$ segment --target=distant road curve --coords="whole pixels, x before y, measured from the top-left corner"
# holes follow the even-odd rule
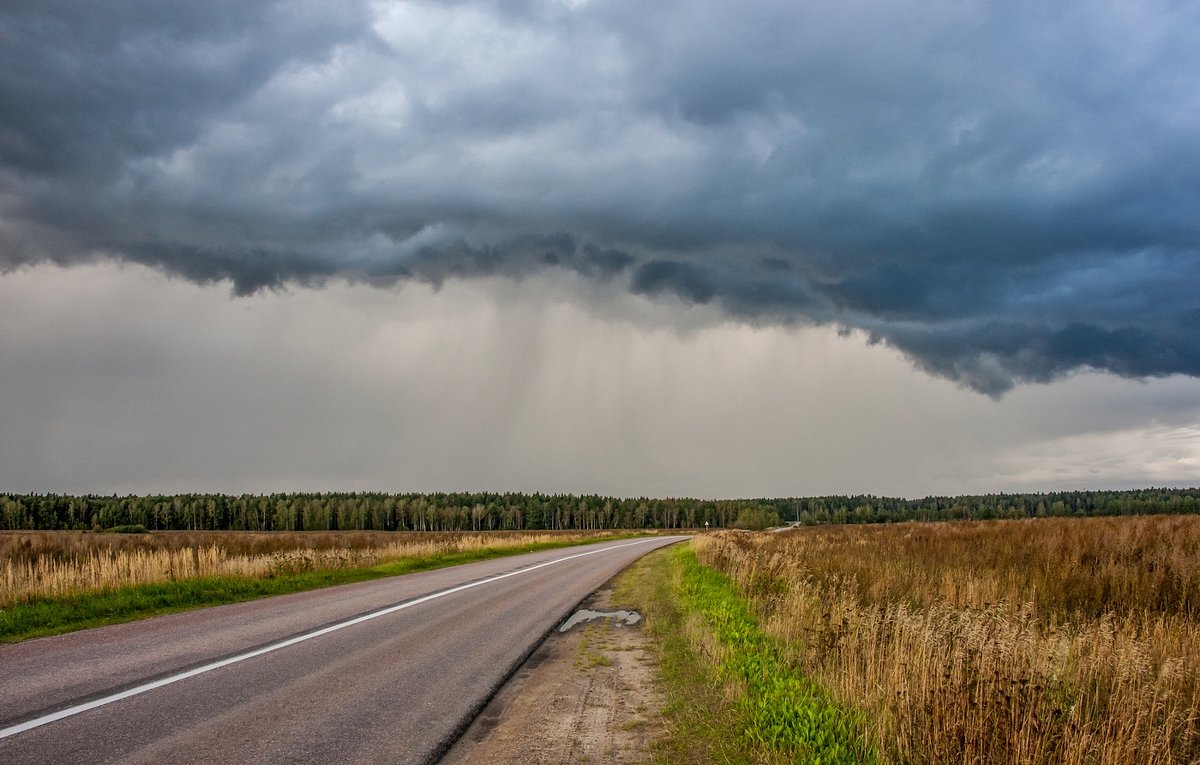
[[[529,554],[410,575],[201,610],[0,647],[0,763],[427,763],[435,761],[485,702],[539,642],[581,600],[631,562],[649,551],[687,538],[678,536],[602,543]]]

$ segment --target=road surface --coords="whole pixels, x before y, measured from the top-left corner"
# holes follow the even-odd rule
[[[223,606],[0,647],[0,762],[12,765],[27,763],[433,763],[487,700],[542,639],[582,599],[639,556],[683,537],[659,537],[603,543],[529,554],[417,574]]]

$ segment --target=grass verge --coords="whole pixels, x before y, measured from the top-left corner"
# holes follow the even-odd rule
[[[271,576],[267,578],[214,577],[135,585],[80,594],[30,599],[0,610],[0,642],[14,642],[188,610],[406,574],[531,552],[586,544],[594,540],[535,543],[518,547],[482,548],[467,551],[408,557],[370,567],[311,571]]]
[[[624,573],[616,582],[616,598],[638,604],[646,617],[646,626],[658,649],[664,694],[667,735],[656,744],[656,761],[664,763],[811,763],[815,764],[872,763],[876,758],[863,739],[864,726],[858,716],[835,705],[828,692],[792,667],[777,644],[759,629],[746,601],[740,597],[728,578],[700,564],[690,546],[682,545],[648,555]]]

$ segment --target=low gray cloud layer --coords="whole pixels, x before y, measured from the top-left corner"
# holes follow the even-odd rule
[[[587,278],[548,270],[516,283],[502,277],[447,282],[440,290],[410,281],[389,289],[335,282],[320,290],[269,291],[232,301],[223,285],[198,287],[142,267],[104,263],[87,266],[25,268],[0,280],[0,483],[4,491],[127,493],[213,491],[377,490],[594,492],[623,495],[727,497],[873,493],[895,496],[1199,484],[1200,480],[1200,381],[1181,376],[1140,383],[1100,374],[1080,374],[1053,385],[1019,387],[999,402],[916,372],[893,350],[823,328],[755,327],[723,320],[716,305],[685,308],[617,291],[595,290]]]
[[[689,3],[577,2],[239,3],[78,3],[9,1],[0,12],[0,267],[109,258],[142,263],[203,283],[228,280],[239,295],[292,283],[319,285],[335,278],[375,283],[532,274],[562,268],[616,289],[706,305],[751,322],[850,327],[899,349],[924,370],[991,394],[1088,366],[1128,377],[1200,374],[1200,11],[1194,3],[1009,2]]]

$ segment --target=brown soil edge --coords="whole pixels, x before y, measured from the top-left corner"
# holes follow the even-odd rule
[[[554,735],[550,718],[557,712],[560,723],[564,715],[560,704],[557,710],[549,701],[570,701],[576,713],[565,717],[579,724],[584,710],[597,707],[586,703],[599,678],[600,691],[627,692],[615,705],[624,709],[607,717],[603,729],[608,741],[623,739],[621,744],[577,761],[624,763],[649,760],[649,742],[660,734],[662,699],[650,680],[656,670],[648,636],[638,626],[614,626],[610,619],[577,626],[564,634],[557,629],[577,609],[585,607],[601,610],[629,606],[612,602],[612,583],[620,573],[567,610],[511,670],[432,761],[444,765],[463,765],[484,761],[501,765],[561,762],[562,753],[538,760],[536,754],[549,748],[578,744],[573,723],[571,733]],[[547,700],[546,690],[559,692]],[[631,667],[634,661],[652,666]]]

